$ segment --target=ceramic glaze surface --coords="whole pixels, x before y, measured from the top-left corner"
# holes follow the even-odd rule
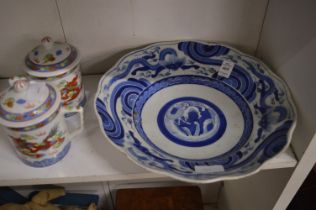
[[[50,47],[50,49],[46,49],[46,47],[42,45],[32,50],[32,53],[29,54],[29,58],[28,62],[34,62],[32,63],[39,65],[37,66],[44,65],[50,65],[58,63],[66,59],[71,53],[71,47],[67,44],[56,42],[55,41],[54,46],[55,47]],[[37,69],[40,70],[42,69]]]
[[[5,132],[21,160],[26,164],[35,167],[45,167],[54,164],[63,158],[67,153],[70,148],[70,139],[83,129],[83,111],[82,107],[71,108],[66,110],[62,105],[59,91],[54,87],[42,81],[38,82],[34,81],[29,81],[25,78],[16,77],[10,81],[11,87],[4,91],[1,95],[0,101],[2,105],[0,111],[0,123],[4,128]],[[77,113],[80,115],[80,119],[78,128],[69,131],[65,120],[66,114]],[[19,107],[32,102],[34,105],[30,110],[24,111],[25,107]],[[9,114],[2,106],[7,106],[13,110]],[[7,97],[13,98],[12,104],[7,104]]]
[[[95,102],[96,112],[103,132],[113,144],[139,165],[155,172],[163,173],[184,181],[205,183],[225,179],[239,178],[256,172],[267,161],[285,149],[289,143],[295,124],[296,117],[294,107],[288,90],[284,83],[278,78],[262,63],[256,59],[227,46],[201,42],[167,42],[155,44],[141,50],[135,51],[125,56],[110,70],[100,80]],[[231,61],[234,65],[231,74],[226,78],[218,74],[223,61]]]
[[[67,145],[70,141],[67,128],[62,116],[61,113],[57,113],[52,120],[42,126],[32,126],[31,128],[15,129],[6,128],[5,130],[8,136],[11,143],[16,150],[17,154],[24,163],[33,167],[45,167],[53,164],[62,159],[67,153],[69,149]],[[66,152],[62,152],[65,150]]]
[[[25,60],[25,64],[29,69],[29,73],[32,74],[34,70],[34,72],[43,72],[41,73],[63,70],[68,66],[72,64],[77,66],[78,60],[79,55],[77,49],[72,46],[66,43],[59,42],[55,42],[49,37],[45,37],[41,40],[42,44],[32,50],[28,55]],[[57,71],[56,75],[60,74]]]
[[[45,37],[41,40],[41,44],[33,49],[31,52],[29,52],[25,59],[25,63],[26,67],[25,69],[28,74],[35,77],[46,78],[59,76],[64,74],[72,70],[79,65],[80,57],[79,51],[73,46],[67,43],[56,42],[50,37]]]
[[[169,139],[179,144],[183,145],[194,146],[194,145],[199,146],[204,144],[208,144],[219,139],[225,131],[226,127],[226,120],[224,115],[220,109],[215,105],[210,102],[200,98],[190,97],[181,97],[170,101],[162,107],[159,112],[157,120],[158,126],[161,132]]]
[[[21,80],[23,81],[18,81],[12,86],[4,93],[0,97],[0,118],[6,121],[15,122],[23,122],[32,120],[44,115],[50,110],[57,101],[57,94],[54,88],[51,87],[42,82],[34,83]],[[21,90],[18,88],[23,88]]]
[[[74,47],[66,43],[58,42],[54,42],[51,37],[44,37],[41,42],[41,44],[32,50],[26,57],[25,63],[26,65],[26,71],[32,80],[40,81],[44,81],[50,84],[55,87],[60,91],[62,102],[64,106],[69,108],[76,107],[80,105],[84,105],[85,95],[81,75],[79,62],[80,58],[78,50]]]
[[[60,92],[63,105],[67,106],[71,106],[75,107],[81,104],[85,97],[83,84],[82,81],[82,77],[79,66],[78,65],[75,69],[64,75],[59,76],[57,77],[53,77],[46,79],[46,82],[56,87]]]

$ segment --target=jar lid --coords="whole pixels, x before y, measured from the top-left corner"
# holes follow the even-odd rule
[[[59,90],[58,92],[56,88],[44,82],[30,81],[23,77],[16,77],[9,80],[10,86],[9,88],[0,94],[0,124],[1,124],[7,127],[16,128],[20,128],[36,124],[43,121],[53,113],[59,108],[61,102]]]
[[[69,44],[61,42],[56,42],[50,37],[44,37],[41,41],[41,45],[34,48],[25,58],[26,72],[30,75],[38,77],[48,77],[57,76],[63,74],[72,69],[77,65],[78,65],[80,60],[80,56],[78,50],[74,47]]]

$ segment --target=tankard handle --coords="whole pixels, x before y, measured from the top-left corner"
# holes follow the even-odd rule
[[[70,139],[79,134],[83,129],[84,123],[83,108],[80,106],[76,106],[78,107],[66,107],[68,108],[62,107],[61,110],[63,114],[64,119],[67,125],[68,124],[70,123],[65,119],[68,118],[64,115],[71,113],[78,113],[79,115],[80,120],[79,121],[79,127],[73,130],[70,130],[68,129]],[[69,126],[68,127],[69,129]]]

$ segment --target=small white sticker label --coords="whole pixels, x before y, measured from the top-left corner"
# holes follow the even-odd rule
[[[205,173],[220,172],[224,171],[224,167],[221,165],[213,165],[211,166],[195,166],[195,171],[198,173]]]
[[[223,61],[221,66],[218,72],[218,75],[226,78],[229,78],[232,71],[234,67],[235,63],[231,61],[226,60],[224,61]]]

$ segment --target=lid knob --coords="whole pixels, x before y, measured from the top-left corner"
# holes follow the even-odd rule
[[[52,38],[48,36],[47,36],[43,38],[42,37],[41,43],[45,48],[46,49],[51,49],[53,45],[54,42]]]
[[[12,85],[14,89],[14,91],[18,92],[22,92],[26,90],[27,90],[27,89],[29,85],[29,80],[28,82],[27,78],[23,77],[14,77],[11,79],[9,79],[9,83],[11,87]]]

